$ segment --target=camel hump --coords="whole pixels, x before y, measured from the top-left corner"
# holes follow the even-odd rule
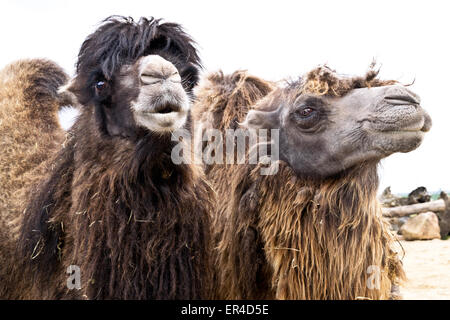
[[[196,120],[205,122],[209,121],[214,128],[219,129],[235,128],[238,122],[242,122],[251,106],[271,92],[275,87],[274,83],[262,79],[252,75],[243,70],[239,70],[225,76],[222,71],[212,73],[205,77],[202,82],[196,90],[196,102],[193,108],[193,115]]]
[[[0,97],[2,100],[9,99],[14,99],[22,103],[14,104],[18,108],[31,108],[31,111],[55,111],[53,107],[57,106],[57,111],[61,107],[60,98],[58,94],[58,88],[65,84],[69,78],[62,68],[53,61],[45,59],[23,59],[10,64],[0,71]],[[8,103],[9,107],[13,104]],[[16,110],[9,110],[13,112]]]

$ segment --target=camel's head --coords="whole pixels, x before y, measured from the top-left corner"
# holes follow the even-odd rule
[[[247,125],[252,128],[279,129],[279,145],[280,159],[285,161],[300,175],[318,177],[328,177],[355,166],[366,163],[374,163],[396,152],[409,152],[417,148],[423,140],[424,133],[430,130],[431,118],[421,106],[418,95],[394,81],[383,81],[376,79],[377,73],[372,71],[362,78],[339,78],[332,70],[322,67],[311,71],[305,78],[282,89],[277,89],[260,102],[256,109],[249,112],[246,121]]]
[[[184,126],[189,118],[190,101],[193,88],[198,81],[200,62],[191,38],[185,34],[179,25],[171,23],[161,23],[157,20],[141,18],[137,23],[130,18],[112,17],[106,20],[97,30],[86,39],[81,48],[78,59],[76,76],[64,89],[74,97],[75,102],[94,116],[100,131],[107,135],[129,138],[144,135],[150,131],[160,134],[169,133]]]

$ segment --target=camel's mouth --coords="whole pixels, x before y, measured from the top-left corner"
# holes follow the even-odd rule
[[[179,112],[181,109],[182,108],[178,105],[172,104],[168,103],[170,104],[165,104],[160,106],[156,108],[155,113],[165,114],[173,112]]]
[[[181,107],[180,105],[169,103],[165,103],[151,109],[152,110],[147,110],[143,111],[143,113],[150,114],[168,114],[174,112],[180,112],[182,108]]]
[[[182,105],[171,103],[162,103],[164,104],[157,105],[150,108],[146,108],[135,113],[135,118],[138,124],[156,132],[172,132],[177,129],[181,128],[185,124],[187,117],[188,111],[188,107]]]
[[[399,133],[418,132],[422,132],[420,133],[426,132],[430,130],[430,124],[429,126],[427,121],[425,117],[422,117],[419,121],[413,122],[409,124],[404,125],[403,127],[399,127],[393,130],[385,130],[385,133]]]
[[[426,132],[430,130],[431,126],[431,118],[424,111],[414,122],[402,123],[395,128],[388,130],[379,131],[375,143],[379,149],[386,151],[387,155],[397,152],[407,153],[414,150],[419,147],[423,140]]]
[[[421,100],[419,96],[406,88],[398,86],[391,86],[384,90],[381,88],[382,97],[377,104],[369,118],[371,131],[372,130],[386,134],[394,134],[398,136],[402,133],[409,134],[429,131],[431,127],[431,118],[421,106]]]
[[[139,97],[137,103],[133,104],[132,108],[134,115],[137,124],[150,130],[156,132],[173,132],[174,130],[182,128],[186,122],[189,112],[190,106],[189,99],[186,93],[180,89],[180,91],[172,90],[161,92],[156,92],[152,93],[146,92],[142,93]]]
[[[427,112],[419,106],[417,100],[412,101],[409,97],[391,97],[393,98],[387,99],[392,106],[379,116],[377,120],[371,123],[370,127],[373,131],[374,143],[377,149],[384,150],[383,156],[398,152],[406,153],[412,151],[418,147],[424,139],[425,133],[431,129],[432,124],[431,119]]]
[[[408,121],[401,121],[404,119],[399,119],[396,125],[396,128],[392,130],[386,130],[387,132],[396,133],[394,132],[403,133],[414,132],[418,133],[418,132],[422,133],[427,132],[431,129],[432,122],[430,116],[422,109],[420,109],[415,116]]]
[[[392,133],[393,134],[417,132],[427,132],[431,129],[432,123],[431,119],[427,112],[421,107],[418,100],[409,96],[392,96],[384,98],[384,102],[381,106],[381,111],[377,110],[368,121],[369,125],[371,131],[379,132],[388,134]]]

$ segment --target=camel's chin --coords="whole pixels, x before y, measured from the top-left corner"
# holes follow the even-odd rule
[[[142,112],[135,115],[136,122],[141,126],[146,128],[151,131],[161,133],[170,133],[176,130],[181,128],[185,125],[187,118],[187,112],[154,113],[146,113]]]
[[[379,141],[378,146],[388,154],[397,153],[407,153],[412,151],[418,148],[422,142],[424,138],[425,133],[422,131],[410,131],[404,130],[406,131],[399,131],[383,132],[382,136]]]

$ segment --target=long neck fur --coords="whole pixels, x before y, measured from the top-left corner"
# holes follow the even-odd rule
[[[65,269],[70,265],[78,265],[81,271],[82,288],[78,296],[93,299],[196,299],[209,297],[210,275],[209,251],[210,239],[209,220],[212,198],[212,190],[201,178],[201,171],[191,165],[174,165],[170,159],[171,145],[170,137],[162,137],[149,134],[136,141],[119,140],[121,138],[101,137],[93,122],[93,117],[84,112],[71,131],[59,164],[65,178],[58,182],[58,189],[67,191],[62,200],[55,204],[44,219],[51,222],[52,228],[45,229],[32,218],[24,227],[25,236],[31,234],[30,229],[41,227],[43,237],[56,238],[51,232],[57,228],[59,241],[50,248],[42,248],[41,253],[35,260],[37,272],[45,273],[50,265],[57,265],[46,276],[54,277],[58,271],[66,279]],[[61,291],[55,295],[74,294],[65,290],[65,282],[58,280]],[[24,252],[28,253],[38,240],[33,238]],[[44,190],[39,197],[46,195]]]
[[[219,246],[227,280],[222,279],[226,285],[221,294],[226,298],[268,299],[389,299],[392,284],[397,284],[404,277],[401,265],[391,246],[393,241],[387,224],[381,216],[380,208],[376,198],[377,181],[376,166],[370,165],[350,170],[339,177],[321,182],[306,182],[298,178],[286,164],[280,162],[280,171],[274,176],[261,176],[259,166],[240,169],[247,172],[247,178],[236,179],[233,183],[234,192],[229,218],[230,226]],[[251,270],[258,278],[243,276],[225,259],[227,255],[234,256],[239,268]],[[254,255],[253,259],[245,259],[246,254]],[[261,292],[261,288],[266,288],[266,292]]]
[[[275,297],[281,299],[355,299],[359,298],[380,299],[388,299],[391,289],[391,281],[395,284],[400,268],[390,245],[393,240],[388,227],[381,216],[381,212],[376,196],[378,181],[375,165],[368,165],[351,170],[339,177],[322,182],[318,185],[309,185],[297,178],[287,166],[282,167],[279,177],[268,177],[259,183],[261,208],[258,224],[264,244],[264,250],[273,270],[271,281],[275,291]],[[379,279],[373,278],[379,269]]]
[[[92,156],[89,146],[80,146],[75,153],[75,168],[73,183],[73,206],[70,212],[73,216],[74,238],[73,252],[68,253],[74,263],[80,265],[86,276],[89,283],[86,293],[90,298],[154,298],[158,299],[185,298],[195,299],[206,298],[206,289],[209,284],[208,273],[209,217],[210,191],[207,186],[199,181],[200,173],[190,166],[184,165],[176,166],[171,162],[170,155],[172,143],[169,137],[147,136],[135,144],[104,143],[101,139],[95,146],[100,158]]]

